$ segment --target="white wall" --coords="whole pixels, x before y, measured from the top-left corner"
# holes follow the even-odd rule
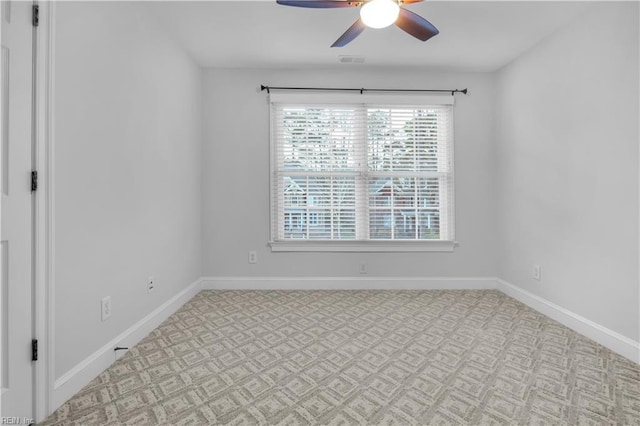
[[[59,2],[56,9],[55,36],[55,189],[55,257],[54,261],[55,275],[55,375],[56,379],[191,283],[201,274],[201,71],[183,51],[149,18],[138,3]],[[109,320],[102,323],[100,317],[100,298],[111,295],[113,313]],[[145,283],[150,275],[155,277],[156,290],[148,295]]]
[[[497,186],[499,222],[498,228],[501,232],[499,276],[509,282],[632,339],[639,341],[638,210],[638,145],[639,89],[638,2],[598,4],[566,28],[546,39],[502,70],[498,76],[497,121]],[[533,263],[541,265],[542,282],[532,280]]]
[[[60,376],[200,276],[359,276],[359,263],[366,262],[369,276],[420,276],[499,277],[634,339],[638,340],[638,4],[630,3],[599,6],[579,20],[534,48],[497,74],[463,73],[351,68],[322,70],[215,69],[202,72],[136,3],[58,3],[56,12],[55,115],[55,378]],[[267,245],[269,238],[268,108],[266,94],[258,91],[260,83],[275,85],[428,88],[469,88],[470,95],[456,97],[456,233],[460,246],[452,253],[272,253]],[[99,300],[111,295],[114,315],[105,323],[100,322]],[[531,264],[542,265],[542,283],[531,281]],[[258,250],[258,264],[248,265],[247,250]],[[145,280],[153,274],[157,289],[148,295]]]
[[[341,70],[210,69],[205,72],[204,107],[205,136],[203,149],[204,201],[203,227],[204,276],[359,276],[359,264],[366,262],[369,276],[452,276],[473,277],[496,276],[496,252],[495,195],[493,186],[494,160],[492,151],[494,88],[492,74],[449,73],[351,68],[347,65]],[[455,112],[456,220],[456,236],[461,245],[452,253],[273,253],[267,245],[269,238],[269,111],[266,92],[259,93],[259,85],[287,86],[439,88],[469,88],[469,96],[457,95]],[[258,251],[258,264],[249,265],[247,259],[249,249]]]

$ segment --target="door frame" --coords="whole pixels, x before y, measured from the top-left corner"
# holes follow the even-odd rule
[[[53,342],[54,342],[54,259],[53,255],[54,245],[54,150],[53,114],[54,74],[54,27],[55,1],[39,1],[39,24],[34,33],[37,41],[35,58],[36,64],[35,83],[36,87],[35,102],[35,160],[38,173],[38,189],[35,194],[35,245],[34,249],[35,261],[34,328],[39,347],[39,359],[35,362],[34,385],[34,401],[36,422],[40,422],[50,415],[55,407],[52,406],[55,377]]]
[[[32,393],[35,421],[39,422],[48,416],[51,406],[53,363],[52,326],[52,301],[49,297],[52,283],[52,251],[53,247],[52,230],[53,199],[51,195],[52,161],[52,112],[53,28],[53,11],[55,7],[53,2],[45,2],[41,4],[34,0],[33,5],[38,4],[40,20],[38,28],[34,28],[32,34],[32,53],[34,62],[32,70],[32,81],[35,85],[35,92],[32,96],[34,114],[32,128],[34,141],[32,157],[35,161],[32,165],[39,173],[39,187],[35,194],[32,213],[34,224],[33,235],[32,262],[33,271],[32,284],[34,290],[32,296],[32,338],[37,338],[39,345],[39,360],[33,365]],[[0,414],[2,410],[0,397]]]

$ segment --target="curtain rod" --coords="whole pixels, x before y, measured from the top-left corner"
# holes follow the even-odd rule
[[[355,91],[361,94],[365,92],[424,92],[447,93],[451,93],[452,97],[456,93],[462,93],[466,95],[468,92],[467,88],[461,90],[457,89],[378,89],[356,88],[325,88],[303,87],[280,87],[261,85],[261,92],[266,90],[268,94],[272,90],[302,91],[346,91],[351,92]]]

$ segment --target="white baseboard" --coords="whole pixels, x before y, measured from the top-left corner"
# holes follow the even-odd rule
[[[202,277],[202,290],[219,290],[364,290],[368,289],[377,290],[428,290],[432,289],[469,290],[496,289],[496,279],[492,277],[395,277],[360,276],[356,277]]]
[[[198,293],[202,286],[202,280],[198,279],[193,283],[150,313],[64,374],[55,381],[51,404],[50,412],[54,411],[106,369],[115,361],[114,348],[118,346],[131,347],[135,345]]]
[[[496,288],[500,291],[566,326],[571,329],[589,338],[615,352],[637,363],[640,363],[640,343],[618,333],[538,296],[531,293],[505,281],[496,278]]]

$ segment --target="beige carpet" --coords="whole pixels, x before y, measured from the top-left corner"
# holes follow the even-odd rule
[[[640,424],[640,367],[497,291],[202,291],[144,340],[47,419],[45,425],[165,424],[178,425],[234,424],[329,425],[378,424],[390,425],[437,424],[550,424],[619,425]]]

